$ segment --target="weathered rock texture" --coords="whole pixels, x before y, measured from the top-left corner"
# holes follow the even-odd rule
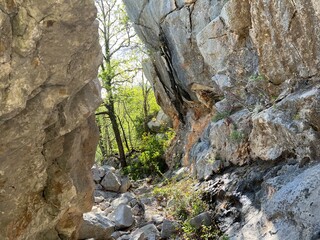
[[[312,164],[320,158],[320,83],[319,79],[320,55],[320,3],[315,0],[195,0],[191,1],[181,0],[125,0],[128,12],[140,37],[149,49],[150,59],[144,62],[144,73],[153,84],[157,100],[167,115],[171,117],[175,128],[178,132],[174,148],[175,155],[168,158],[168,165],[172,167],[180,162],[184,165],[191,166],[199,179],[205,179],[231,165],[244,165],[257,161],[272,161],[276,166],[279,161],[293,161],[302,166],[309,162]],[[290,210],[266,215],[277,229],[273,231],[275,238],[287,239],[283,228],[277,228],[279,224],[274,222],[278,219],[291,219],[295,222],[297,229],[302,229],[303,224]],[[303,233],[308,240],[312,234],[311,225],[320,230],[313,217],[309,217],[304,222],[309,230]],[[279,208],[287,206],[277,197],[278,201],[269,201],[262,206],[274,205]],[[303,191],[296,189],[295,193],[297,206],[303,202]],[[303,181],[302,174],[300,178],[290,179],[286,186],[293,188],[295,181]],[[279,195],[280,187],[270,197]],[[262,239],[262,235],[251,239]],[[289,174],[283,172],[284,179]],[[318,177],[315,181],[320,184]]]
[[[285,154],[302,158],[306,157],[312,159],[320,155],[318,133],[320,112],[318,75],[320,50],[319,40],[320,36],[319,28],[320,6],[317,1],[291,1],[269,0],[265,1],[233,0],[214,0],[180,1],[168,0],[160,2],[143,0],[137,1],[125,0],[130,17],[136,25],[136,30],[150,50],[150,58],[144,65],[146,75],[153,83],[158,101],[165,111],[174,121],[175,128],[180,129],[180,140],[184,142],[184,164],[190,164],[189,150],[214,115],[224,115],[221,122],[211,123],[208,130],[215,128],[215,132],[220,131],[219,136],[210,136],[210,147],[225,160],[242,164],[251,159],[275,160]],[[243,136],[234,144],[227,140],[232,133]],[[238,125],[239,116],[243,124]]]
[[[303,239],[314,240],[319,239],[320,235],[319,212],[319,201],[318,196],[320,192],[319,181],[320,166],[317,164],[301,167],[298,163],[282,161],[277,163],[271,162],[257,162],[249,167],[245,166],[241,167],[228,169],[224,174],[214,176],[214,178],[206,183],[208,186],[206,195],[214,212],[214,220],[221,230],[227,234],[230,239],[275,240],[279,239],[290,240],[298,240]]]
[[[98,67],[100,63],[100,47],[98,42],[97,25],[95,21],[96,11],[93,0],[52,1],[22,0],[0,0],[0,176],[0,239],[14,240],[21,239],[77,239],[77,227],[82,217],[82,212],[91,210],[93,187],[91,181],[92,177],[90,169],[94,159],[95,149],[98,137],[93,112],[100,102],[99,91],[99,83],[96,79]]]

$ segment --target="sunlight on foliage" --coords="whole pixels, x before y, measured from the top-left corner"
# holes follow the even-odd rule
[[[166,185],[161,187],[155,187],[153,191],[153,196],[160,202],[167,202],[166,213],[168,219],[173,219],[179,222],[181,226],[181,230],[178,234],[181,239],[190,240],[198,239],[211,240],[228,240],[228,237],[223,235],[217,228],[215,225],[207,226],[202,225],[198,229],[191,225],[190,220],[194,217],[208,210],[209,208],[208,204],[202,200],[202,196],[205,190],[202,189],[194,190],[194,186],[198,183],[195,179],[190,178],[186,178],[180,181],[177,181],[174,179],[167,180]]]
[[[207,210],[209,206],[205,202],[201,200],[203,192],[202,190],[194,191],[192,187],[196,182],[196,180],[189,178],[182,181],[177,182],[174,180],[170,180],[166,186],[162,187],[156,187],[153,191],[153,195],[160,201],[165,201],[169,202],[167,209],[167,214],[175,219],[184,221],[197,215]]]
[[[167,147],[174,136],[174,132],[170,130],[164,134],[156,134],[156,135],[148,133],[144,133],[141,141],[139,150],[142,152],[135,158],[129,162],[128,166],[124,169],[124,173],[127,174],[134,179],[138,179],[146,177],[156,174],[161,175],[167,170],[167,167],[163,156]]]

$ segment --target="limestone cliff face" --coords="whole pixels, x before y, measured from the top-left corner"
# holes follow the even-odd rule
[[[160,1],[139,1],[125,0],[129,14],[135,24],[138,33],[150,50],[150,60],[145,63],[145,73],[154,84],[158,101],[169,116],[176,120],[176,127],[180,126],[183,131],[192,133],[195,128],[207,126],[209,122],[206,118],[210,117],[210,128],[220,135],[210,138],[219,141],[209,143],[222,158],[235,164],[244,163],[251,159],[274,160],[284,155],[288,155],[313,159],[320,154],[318,147],[319,141],[318,133],[320,108],[318,83],[320,47],[319,42],[319,30],[320,4],[316,1],[281,1],[274,0],[262,1],[236,0]],[[231,143],[228,139],[234,130],[239,137],[237,143]],[[187,146],[193,138],[187,134],[185,139]],[[186,159],[190,159],[189,152],[185,152]],[[211,116],[216,117],[216,123],[211,121]],[[218,121],[219,116],[225,121]]]
[[[315,0],[297,0],[293,1],[275,0],[138,0],[125,0],[129,14],[141,39],[145,42],[150,52],[150,59],[145,62],[144,70],[148,78],[153,84],[159,104],[172,119],[177,130],[176,148],[181,150],[175,157],[171,157],[168,165],[173,166],[180,161],[185,165],[191,166],[199,179],[209,179],[212,175],[231,165],[243,166],[253,162],[267,161],[281,172],[272,176],[264,177],[252,184],[261,184],[262,188],[249,192],[256,198],[264,197],[258,211],[265,213],[265,208],[275,205],[273,209],[279,209],[283,206],[289,207],[287,211],[275,211],[266,218],[253,219],[249,224],[248,208],[242,208],[243,218],[238,220],[238,234],[234,239],[248,239],[244,226],[250,227],[262,223],[256,230],[257,235],[251,239],[311,239],[314,233],[320,230],[319,224],[311,217],[313,213],[309,210],[305,210],[310,216],[304,219],[307,226],[294,214],[287,214],[298,209],[293,207],[303,203],[304,191],[319,192],[319,187],[308,188],[308,183],[295,192],[290,201],[286,197],[291,188],[305,177],[302,172],[297,179],[277,166],[282,161],[308,169],[309,165],[317,165],[310,172],[320,168],[317,162],[320,156],[320,120],[320,83],[319,79],[320,59],[320,2]],[[274,234],[263,232],[272,225]],[[239,193],[236,198],[245,192],[236,188]],[[294,232],[286,234],[286,227]],[[309,199],[305,200],[311,205],[315,203]],[[276,183],[275,186],[270,187],[270,182]],[[239,181],[232,178],[227,181]],[[246,206],[240,202],[238,206]],[[303,231],[303,236],[297,233]]]
[[[90,210],[92,193],[90,170],[93,163],[98,134],[92,114],[100,102],[99,84],[96,79],[98,67],[101,61],[94,2],[90,0],[78,1],[0,0],[0,176],[0,239],[14,240],[19,239],[77,239],[76,231],[83,212]]]

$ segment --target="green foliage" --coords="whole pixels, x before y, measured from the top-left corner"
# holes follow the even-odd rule
[[[143,126],[145,119],[143,115],[143,103],[142,88],[137,85],[133,86],[120,86],[116,89],[113,90],[113,96],[115,103],[115,111],[118,118],[118,121],[122,123],[123,129],[125,134],[128,139],[129,144],[131,148],[135,149],[139,149],[142,144],[141,143],[142,136],[145,130]],[[96,155],[96,161],[101,161],[109,155],[111,155],[117,152],[116,144],[115,139],[110,120],[106,115],[98,115],[96,118],[97,122],[100,132],[100,141],[99,146],[102,144],[107,153],[102,153],[100,146],[97,150]],[[150,114],[146,120],[150,119],[156,115],[160,108],[157,104],[153,92],[152,92],[147,96],[147,101],[148,107]],[[106,110],[104,106],[101,106],[97,111],[97,113],[105,112]],[[126,153],[129,149],[125,149]]]
[[[213,122],[218,122],[218,121],[226,118],[231,115],[231,112],[230,111],[227,111],[223,112],[217,112],[212,119]]]
[[[265,81],[266,79],[264,75],[259,74],[255,74],[251,76],[250,75],[249,80],[252,81],[256,82],[261,81]]]
[[[228,240],[230,239],[226,236],[225,235],[221,236],[221,232],[218,230],[217,230],[215,226],[211,225],[210,226],[202,225],[201,226],[199,229],[197,229],[190,224],[190,221],[185,221],[182,226],[183,235],[182,233],[183,239],[190,240],[198,239],[205,240]]]
[[[180,221],[182,228],[180,233],[182,239],[189,240],[199,239],[203,240],[219,240],[222,234],[214,225],[208,226],[202,225],[198,230],[190,224],[190,220],[201,213],[207,211],[209,208],[208,204],[202,200],[202,196],[204,191],[201,189],[194,191],[192,187],[196,184],[196,180],[189,178],[178,182],[173,179],[167,181],[167,185],[160,187],[154,187],[153,194],[159,202],[166,201],[167,203],[167,217],[173,219]],[[222,238],[226,240],[228,238]]]
[[[208,226],[202,225],[200,229],[200,235],[201,239],[205,240],[209,240],[218,239],[220,238],[220,233],[221,235],[220,231],[216,230],[213,226]]]
[[[224,235],[221,237],[222,238],[218,240],[230,240],[230,238],[226,235]]]
[[[239,131],[240,130],[233,129],[231,133],[230,134],[230,140],[233,142],[239,143],[243,140],[245,136],[243,132]]]
[[[136,180],[150,175],[154,175],[156,173],[161,175],[166,169],[166,164],[163,155],[170,142],[174,135],[174,131],[169,131],[165,134],[155,135],[148,133],[143,134],[142,139],[140,143],[140,148],[141,154],[134,160],[129,162],[128,166],[124,169],[124,173],[127,174]]]
[[[183,235],[184,239],[189,240],[191,240],[195,238],[197,233],[197,229],[190,224],[190,221],[185,221],[184,223],[183,221],[182,227]]]
[[[153,191],[153,195],[160,201],[166,200],[171,202],[167,208],[169,214],[176,219],[183,221],[185,221],[207,210],[209,206],[201,200],[202,198],[203,191],[199,190],[200,191],[195,191],[190,187],[196,182],[192,179],[186,179],[186,180],[178,182],[173,181],[169,182],[166,186],[160,188],[156,187]]]

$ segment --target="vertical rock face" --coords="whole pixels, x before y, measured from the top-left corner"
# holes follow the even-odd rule
[[[75,1],[0,0],[0,176],[0,239],[14,240],[19,239],[76,239],[77,227],[84,211],[90,211],[92,192],[90,170],[94,157],[98,136],[93,113],[100,103],[99,84],[96,79],[98,67],[100,63],[100,49],[95,19],[96,11],[93,0]]]
[[[124,0],[131,18],[141,39],[145,42],[150,51],[150,59],[145,62],[144,70],[148,78],[153,84],[157,99],[163,109],[173,120],[174,125],[178,132],[175,145],[180,152],[170,156],[168,165],[172,167],[178,162],[191,166],[199,179],[214,179],[212,192],[209,193],[216,222],[222,231],[227,233],[231,239],[318,239],[320,231],[319,223],[315,218],[319,201],[314,198],[319,192],[320,181],[318,176],[320,155],[320,40],[320,2],[315,0],[174,0],[129,0]],[[237,167],[227,169],[223,176],[218,174],[231,164]]]
[[[203,154],[204,159],[213,155],[226,163],[243,164],[252,159],[275,160],[287,155],[299,159],[307,158],[312,160],[319,156],[319,120],[320,114],[319,65],[320,47],[319,40],[320,6],[317,1],[243,0],[206,0],[188,1],[168,0],[160,2],[143,0],[137,1],[125,0],[130,17],[135,24],[137,32],[150,50],[150,59],[145,62],[144,67],[146,75],[153,83],[158,101],[169,116],[173,119],[176,129],[180,129],[178,139],[183,142],[183,164],[189,165],[193,162],[201,161],[195,148],[191,149],[202,134],[200,141],[202,151],[207,150],[213,154]]]

